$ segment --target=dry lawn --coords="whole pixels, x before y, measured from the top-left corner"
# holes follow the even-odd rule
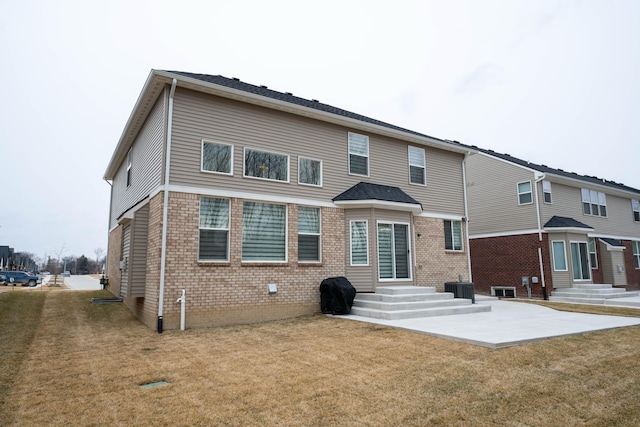
[[[114,425],[232,425],[332,426],[465,425],[547,426],[551,425],[632,426],[640,425],[640,326],[548,340],[517,347],[494,350],[340,318],[317,316],[253,325],[166,332],[160,335],[140,324],[122,304],[92,305],[89,298],[109,295],[104,292],[7,292],[0,295],[0,426]],[[165,380],[168,385],[142,389],[139,385]]]

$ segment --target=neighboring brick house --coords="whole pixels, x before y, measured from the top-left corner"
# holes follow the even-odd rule
[[[522,286],[523,276],[528,278],[533,296],[542,297],[556,288],[572,287],[580,283],[609,284],[635,290],[640,288],[640,190],[595,177],[585,176],[527,162],[511,156],[471,146],[477,151],[466,159],[470,249],[473,280],[476,286],[476,291],[501,295],[516,292],[517,296],[527,296],[527,288]]]
[[[469,148],[348,112],[325,104],[219,76],[152,70],[123,132],[103,178],[111,184],[108,263],[109,286],[149,328],[178,328],[181,290],[186,289],[186,326],[200,326],[255,322],[319,312],[319,284],[325,277],[346,276],[360,292],[374,291],[380,285],[432,286],[442,290],[446,281],[470,278],[467,244],[464,167]]]

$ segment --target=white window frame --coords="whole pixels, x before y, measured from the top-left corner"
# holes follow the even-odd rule
[[[242,226],[241,243],[241,255],[242,263],[284,264],[288,262],[288,232],[289,228],[288,219],[288,205],[280,203],[275,203],[251,200],[243,200],[243,222]],[[266,259],[260,260],[251,260],[245,259],[244,246],[245,226],[244,221],[245,207],[245,203],[249,203],[247,202],[253,203],[269,205],[273,205],[284,206],[285,218],[284,243],[284,260],[270,260]]]
[[[369,252],[370,254],[369,239],[369,233],[368,220],[350,220],[349,226],[350,238],[350,266],[359,267],[364,267],[370,265],[370,259]],[[364,223],[365,228],[366,232],[365,235],[366,239],[365,243],[366,249],[366,263],[359,264],[355,264],[353,260],[353,227],[354,223]]]
[[[298,183],[301,185],[316,187],[323,187],[323,162],[320,160],[310,158],[302,156],[298,156]],[[306,183],[301,181],[301,173],[302,169],[301,164],[302,160],[305,160],[319,163],[320,171],[319,184]]]
[[[234,145],[230,144],[222,143],[214,141],[202,139],[201,142],[201,172],[216,174],[232,176],[233,175],[234,161]],[[204,150],[205,144],[217,145],[220,146],[229,147],[230,151],[230,172],[225,172],[210,170],[204,168]]]
[[[571,277],[573,281],[582,282],[591,281],[593,275],[591,271],[590,265],[588,266],[587,270],[589,273],[589,278],[584,278],[576,279],[575,276],[576,272],[574,268],[573,261],[573,256],[572,245],[574,244],[578,245],[578,251],[580,251],[580,244],[586,245],[587,253],[589,253],[589,246],[588,242],[582,241],[570,241],[569,244],[572,266],[572,272]],[[587,256],[587,262],[590,264],[590,256]],[[582,275],[582,268],[580,272]]]
[[[533,189],[531,186],[531,180],[527,181],[522,181],[516,184],[516,188],[518,192],[518,206],[520,206],[529,205],[533,203]],[[520,184],[526,184],[528,183],[529,185],[529,191],[520,192]],[[530,201],[526,202],[523,203],[521,200],[521,196],[525,196],[523,195],[528,194],[531,199]]]
[[[640,222],[640,201],[636,199],[632,199],[631,201],[634,220],[634,222]]]
[[[202,206],[202,202],[203,198],[214,199],[228,200],[227,210],[228,208],[228,223],[226,228],[204,227],[200,227],[200,217],[202,213],[200,208],[199,216],[198,251],[198,262],[203,262],[212,263],[221,262],[225,263],[230,261],[230,240],[231,210],[231,202],[229,199],[216,197],[202,196],[200,198],[200,206]],[[202,259],[200,256],[200,230],[226,231],[227,235],[226,254],[225,259]]]
[[[127,188],[131,186],[132,180],[132,147],[128,151],[127,155],[127,159],[126,180],[126,186]]]
[[[243,177],[251,179],[255,179],[269,181],[274,182],[289,183],[291,174],[290,167],[290,156],[288,155],[267,151],[256,149],[249,148],[245,147],[243,157]],[[287,170],[287,179],[285,180],[274,179],[265,177],[255,176],[251,175],[247,175],[246,160],[247,152],[249,151],[261,153],[272,155],[279,156],[286,158]]]
[[[408,152],[409,174],[409,184],[415,185],[426,186],[427,183],[426,178],[426,153],[425,149],[420,147],[408,146]],[[421,168],[422,172],[423,182],[413,182],[412,180],[411,167]],[[413,150],[422,153],[422,164],[418,164],[412,163],[411,158],[411,151]]]
[[[451,242],[452,249],[447,249],[446,233],[444,236],[445,238],[445,251],[450,252],[464,252],[464,238],[462,225],[462,221],[455,220],[444,220],[443,223],[445,228],[447,225],[447,221],[450,223],[450,228],[452,241]],[[460,249],[455,249],[454,227],[454,223],[459,224],[460,228]]]
[[[363,176],[370,177],[370,149],[369,136],[350,132],[348,132],[348,154],[349,152],[348,163],[349,175]],[[351,171],[351,157],[352,155],[366,158],[366,162],[367,170],[365,175],[357,173]],[[352,136],[362,137],[366,139],[366,154],[358,153],[352,151]]]
[[[587,189],[582,187],[581,192],[582,207],[583,215],[593,216],[608,217],[608,210],[606,200],[606,195],[605,193]],[[585,210],[585,204],[589,204],[589,211],[588,214]],[[594,206],[598,208],[598,213],[594,213]],[[604,209],[604,216],[602,213]]]
[[[568,271],[568,266],[566,250],[566,244],[564,240],[553,240],[551,243],[552,251],[552,255],[554,271]],[[563,257],[564,269],[563,268],[559,268],[556,264],[556,258],[555,253],[556,255],[555,243],[561,243],[562,245],[562,253]]]
[[[322,238],[321,240],[322,232],[322,210],[320,207],[308,206],[298,206],[298,236],[317,236],[318,254],[318,260],[300,260],[298,255],[298,262],[301,263],[322,263]],[[299,218],[300,208],[304,208],[315,209],[318,211],[318,233],[300,232],[299,225],[300,223]],[[299,255],[299,245],[298,247],[298,253]],[[299,238],[298,240],[298,246],[299,244]]]
[[[638,270],[640,269],[640,241],[632,241],[632,252],[634,259],[635,269]]]
[[[407,233],[406,238],[407,249],[411,250],[411,228],[409,223],[389,221],[376,221],[376,232],[377,248],[376,246],[378,269],[378,274],[377,278],[379,282],[412,281],[412,257],[411,253],[407,254],[407,268],[408,278],[396,278],[396,263],[395,226],[398,225],[406,226]],[[392,277],[386,278],[381,278],[380,243],[380,225],[391,225],[391,246],[392,268]]]
[[[596,270],[598,269],[597,248],[597,242],[596,238],[592,237],[588,237],[588,245],[590,257],[591,270]],[[593,252],[592,249],[592,242],[593,244]],[[592,254],[594,258],[591,258]]]
[[[543,202],[547,204],[552,204],[552,195],[551,182],[546,180],[542,180],[543,198]],[[548,194],[549,196],[549,201],[546,200],[546,195]]]

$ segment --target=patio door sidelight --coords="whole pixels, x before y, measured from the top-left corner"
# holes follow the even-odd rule
[[[397,223],[378,223],[378,261],[379,279],[383,280],[406,279],[410,279],[410,267],[411,263],[410,256],[410,247],[408,225]]]
[[[587,243],[581,242],[570,242],[571,250],[573,276],[574,280],[589,280],[590,278],[589,252]]]

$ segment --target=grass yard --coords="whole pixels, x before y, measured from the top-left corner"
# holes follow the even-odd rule
[[[122,304],[90,305],[90,297],[110,295],[104,292],[61,291],[7,292],[0,295],[0,426],[121,425],[168,425],[397,426],[401,425],[610,426],[636,426],[640,424],[640,326],[547,340],[522,346],[493,350],[376,325],[319,315],[263,324],[155,333],[138,322]],[[140,385],[161,381],[169,384],[148,388]],[[640,315],[640,310],[631,311],[629,315]]]

